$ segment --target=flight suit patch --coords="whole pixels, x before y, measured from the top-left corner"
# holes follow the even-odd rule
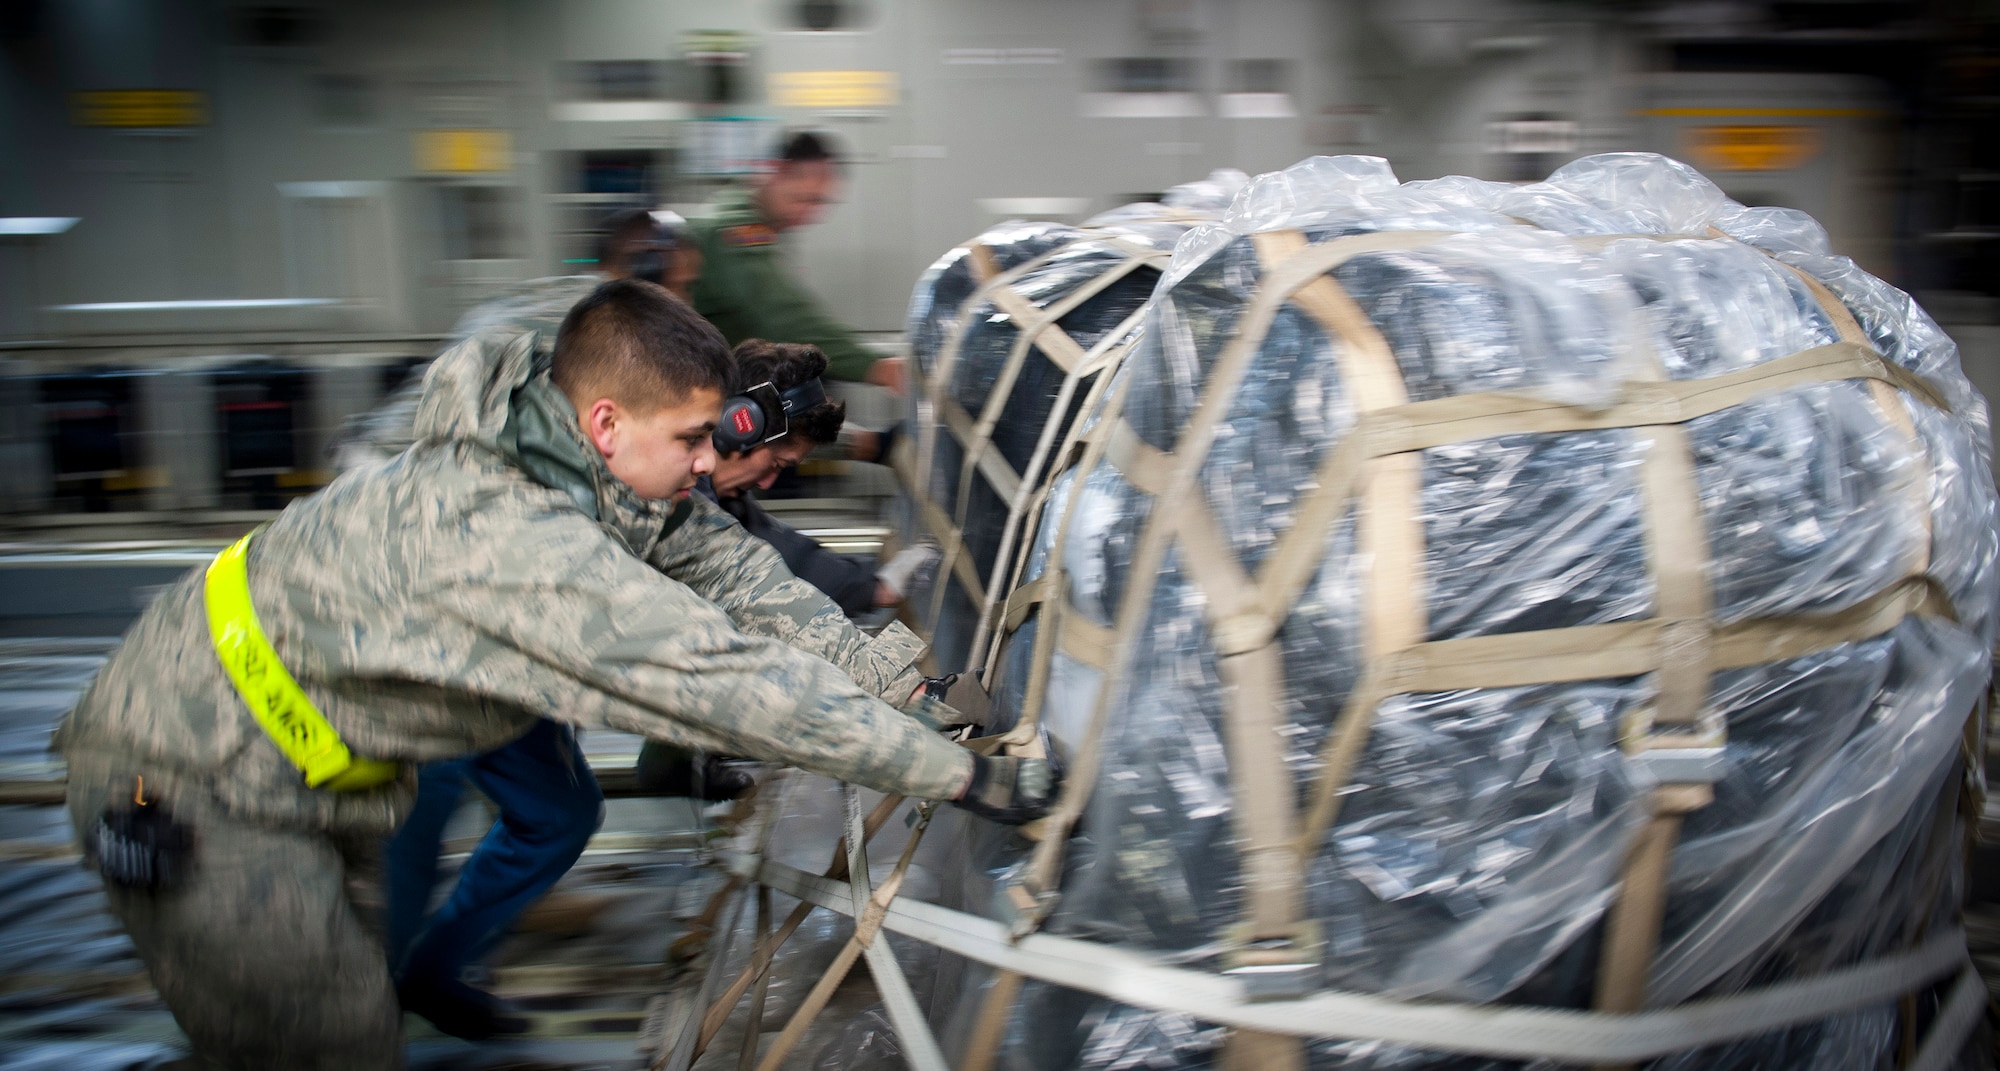
[[[776,241],[777,234],[768,224],[758,223],[750,223],[723,228],[720,232],[721,239],[730,247],[759,247],[771,245]]]

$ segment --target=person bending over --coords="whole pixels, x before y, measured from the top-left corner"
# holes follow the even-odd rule
[[[821,593],[791,576],[777,554],[691,490],[713,463],[711,438],[730,368],[721,337],[658,286],[626,279],[601,285],[565,317],[549,364],[536,361],[534,334],[481,333],[438,358],[417,411],[417,442],[394,460],[350,471],[171,586],[141,616],[55,734],[68,768],[67,811],[108,899],[201,1062],[221,1068],[374,1069],[403,1067],[401,1019],[384,953],[345,889],[350,867],[409,810],[415,764],[492,750],[532,729],[539,718],[628,731],[691,749],[753,755],[889,793],[949,801],[1008,822],[1045,812],[1055,778],[1038,760],[978,756],[933,732],[952,712],[919,692],[916,639],[894,628],[870,641]]]
[[[879,570],[874,559],[835,553],[767,512],[752,495],[753,490],[767,489],[783,470],[796,465],[814,449],[840,440],[845,414],[844,403],[828,400],[821,382],[828,360],[816,346],[749,339],[735,347],[731,391],[715,434],[716,460],[713,472],[699,479],[695,492],[716,503],[754,536],[776,548],[793,574],[817,587],[852,617],[899,603],[910,578],[939,559],[935,546],[908,548]],[[717,756],[698,757],[682,750],[651,742],[643,746],[634,772],[641,791],[718,800],[735,798],[749,789],[752,779]]]

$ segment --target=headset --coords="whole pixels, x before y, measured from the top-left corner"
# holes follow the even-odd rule
[[[615,237],[627,229],[637,231],[642,221],[647,227],[646,232],[635,236],[627,250],[625,271],[631,277],[665,287],[668,266],[679,245],[680,230],[686,221],[677,214],[666,210],[647,212],[636,208],[612,214],[601,226],[595,249],[595,258],[600,269],[607,269],[612,264]]]
[[[789,431],[789,417],[825,404],[827,397],[820,378],[814,377],[781,392],[768,380],[724,401],[719,422],[712,438],[717,451],[726,454],[742,453],[785,436]]]
[[[667,213],[652,213],[653,221],[651,233],[632,255],[627,268],[631,277],[665,287],[669,259],[676,253],[678,246],[678,231],[676,227],[661,220],[660,216]]]

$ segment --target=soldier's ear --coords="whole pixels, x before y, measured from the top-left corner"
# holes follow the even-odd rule
[[[618,403],[609,398],[599,398],[579,413],[579,423],[584,434],[605,458],[611,458],[617,450],[627,416]]]

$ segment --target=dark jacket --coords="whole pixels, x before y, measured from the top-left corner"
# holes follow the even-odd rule
[[[721,500],[706,476],[697,484],[697,491],[738,521],[749,534],[771,545],[780,555],[793,575],[819,589],[850,615],[859,615],[873,609],[877,581],[873,559],[835,553],[771,515],[748,494]]]

